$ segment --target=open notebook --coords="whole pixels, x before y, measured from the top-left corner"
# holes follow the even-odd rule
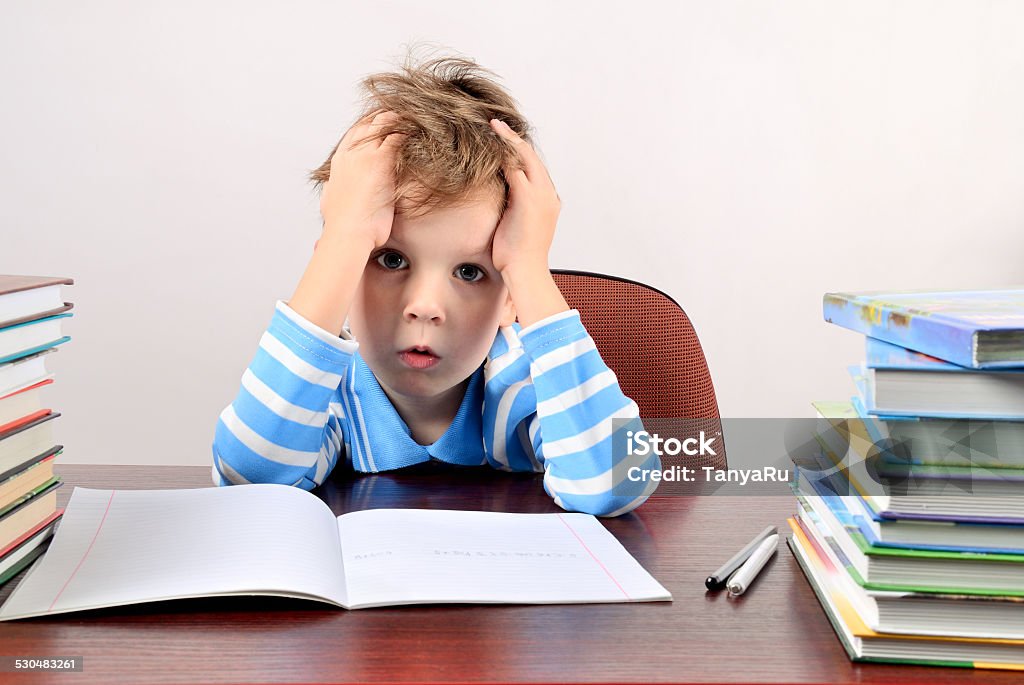
[[[53,542],[0,609],[0,621],[176,598],[229,595],[274,595],[319,600],[350,609],[417,603],[585,603],[671,600],[671,596],[593,516],[573,513],[527,514],[411,509],[379,509],[354,512],[337,517],[317,496],[290,486],[262,484],[200,489],[150,491],[75,489]]]

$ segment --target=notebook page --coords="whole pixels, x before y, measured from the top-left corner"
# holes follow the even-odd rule
[[[516,514],[466,511],[378,509],[345,514],[337,519],[351,608],[410,603],[472,602],[477,603],[568,603],[667,600],[672,597],[593,516],[581,514]]]
[[[49,549],[0,609],[0,620],[164,599],[224,594],[278,594],[321,597],[340,604],[346,599],[334,514],[317,497],[296,488],[280,485],[241,485],[217,488],[142,491],[75,489]]]

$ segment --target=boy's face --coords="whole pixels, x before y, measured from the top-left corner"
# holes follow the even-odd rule
[[[371,253],[349,314],[350,329],[360,344],[360,353],[391,400],[448,399],[485,359],[499,326],[509,325],[516,319],[509,294],[491,259],[491,240],[499,218],[494,201],[482,199],[463,206],[437,209],[416,217],[396,212],[390,238],[383,247]]]

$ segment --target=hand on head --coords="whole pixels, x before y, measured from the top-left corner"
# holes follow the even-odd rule
[[[492,260],[495,267],[504,274],[508,268],[518,266],[547,268],[548,253],[552,242],[560,209],[560,200],[548,171],[533,146],[518,135],[505,123],[497,119],[492,119],[489,124],[496,133],[515,148],[522,166],[510,162],[503,170],[510,191],[508,206],[495,232],[492,249]]]
[[[342,232],[369,242],[368,248],[373,249],[385,245],[391,232],[395,209],[393,204],[395,188],[394,170],[396,153],[405,137],[403,133],[391,133],[382,139],[374,137],[397,124],[399,117],[395,113],[381,110],[364,117],[346,132],[332,156],[329,180],[323,186],[320,204],[325,230]]]

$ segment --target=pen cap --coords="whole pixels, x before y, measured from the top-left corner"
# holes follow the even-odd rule
[[[760,572],[770,557],[775,553],[779,539],[777,534],[773,534],[761,542],[757,549],[753,552],[749,558],[728,580],[728,587],[731,594],[741,594],[745,591]]]
[[[726,587],[729,578],[750,556],[767,537],[777,533],[777,527],[769,526],[759,534],[705,580],[706,587],[710,590],[720,590]]]

